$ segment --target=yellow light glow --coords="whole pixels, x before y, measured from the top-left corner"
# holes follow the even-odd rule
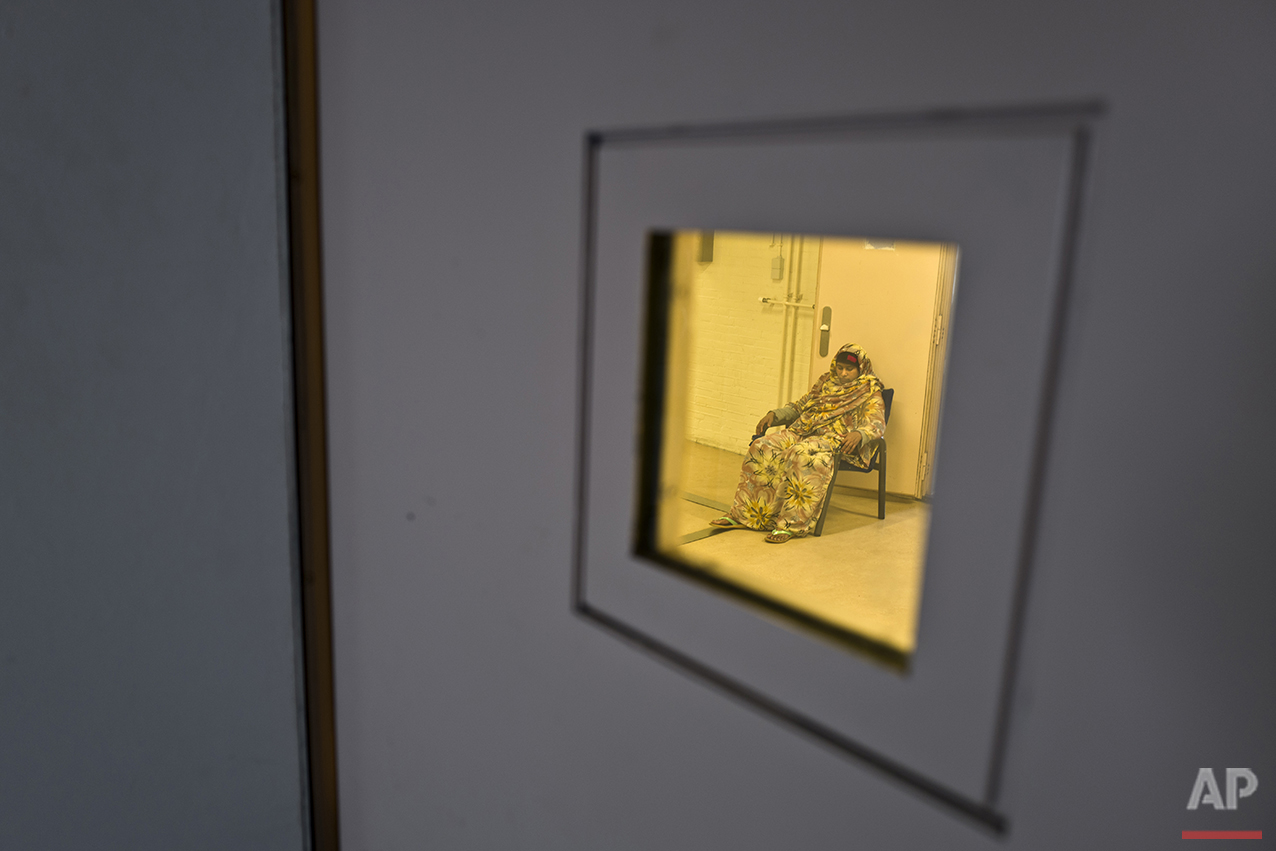
[[[682,231],[672,234],[668,286],[664,389],[655,547],[669,561],[756,602],[905,659],[915,648],[948,328],[956,271],[957,247],[948,244],[784,234]],[[855,410],[836,413],[845,424],[808,434],[795,422],[788,435],[826,439],[856,417],[869,417],[871,388],[885,386],[892,401],[886,431],[885,519],[879,519],[878,473],[838,472],[820,536],[809,518],[826,496],[810,460],[786,473],[761,468],[759,458],[779,458],[784,428],[773,428],[746,465],[756,424],[764,414],[799,400],[815,386],[837,395],[825,381],[833,356],[845,342],[860,345],[881,385],[865,380]],[[709,522],[724,515],[757,517],[741,507],[753,494],[779,513],[770,522],[809,524],[782,543],[765,543],[765,531],[713,528]],[[867,419],[860,440],[866,441],[874,426]]]

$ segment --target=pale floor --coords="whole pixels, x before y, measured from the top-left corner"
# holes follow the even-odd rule
[[[678,545],[672,555],[684,562],[804,612],[816,618],[909,654],[914,647],[929,506],[921,501],[887,498],[885,520],[877,519],[876,474],[842,473],[839,477],[822,536],[797,538],[779,545],[765,543],[763,533],[738,528]],[[685,493],[698,498],[729,506],[734,493],[743,456],[688,441],[684,454]],[[689,535],[709,529],[708,521],[724,514],[722,509],[683,499],[680,503],[678,535]]]

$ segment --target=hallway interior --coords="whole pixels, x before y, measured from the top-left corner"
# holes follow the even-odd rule
[[[762,533],[744,529],[720,531],[709,528],[708,521],[722,515],[732,499],[743,455],[688,441],[684,450],[684,480],[686,487],[679,516],[681,542],[671,554],[683,562],[831,624],[908,654],[913,651],[930,506],[925,502],[887,495],[885,520],[877,518],[876,474],[839,473],[823,534],[794,539],[779,545],[765,543]]]

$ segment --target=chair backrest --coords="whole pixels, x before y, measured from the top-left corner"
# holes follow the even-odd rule
[[[884,404],[884,419],[887,424],[889,421],[893,397],[895,391],[891,388],[883,388],[882,393]]]

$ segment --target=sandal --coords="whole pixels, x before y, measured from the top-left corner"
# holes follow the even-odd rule
[[[794,533],[787,530],[772,530],[764,539],[767,543],[780,544],[785,543],[794,537]]]
[[[748,528],[743,524],[736,521],[728,515],[723,516],[710,521],[708,525],[726,529],[741,529]]]

